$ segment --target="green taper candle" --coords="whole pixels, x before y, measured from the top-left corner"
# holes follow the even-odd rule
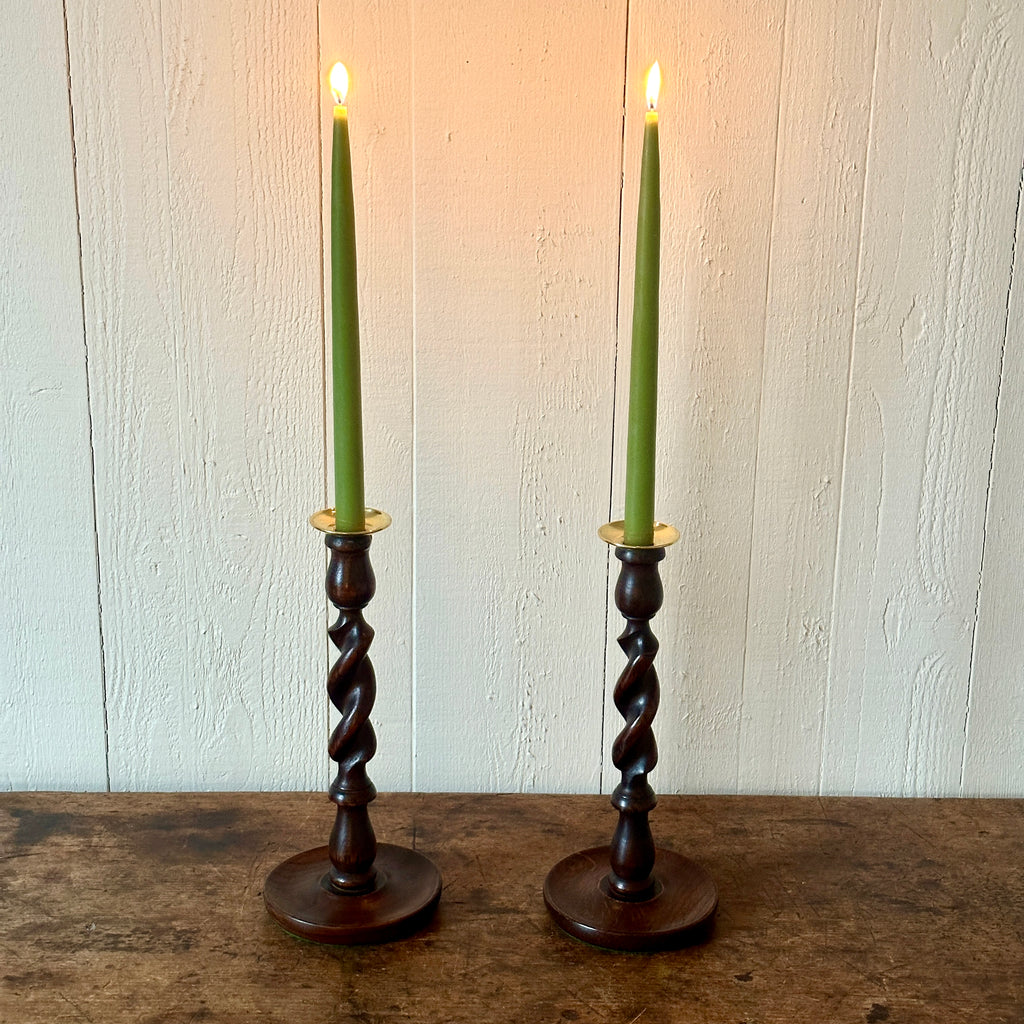
[[[660,66],[656,61],[648,73],[647,100],[638,210],[627,445],[624,543],[628,545],[650,545],[653,541],[655,474],[655,446],[657,410],[660,252],[660,163],[656,104],[660,83]]]
[[[335,527],[339,532],[362,531],[365,523],[359,334],[353,187],[346,98],[348,87],[348,74],[343,64],[334,64],[330,77],[331,88],[334,95],[331,188],[331,262],[333,429],[335,483]]]

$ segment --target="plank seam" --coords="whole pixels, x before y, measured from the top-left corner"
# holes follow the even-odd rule
[[[734,791],[738,791],[741,754],[750,623],[751,581],[753,566],[754,538],[761,424],[763,405],[768,324],[768,303],[770,292],[772,259],[778,196],[777,187],[779,176],[781,127],[783,99],[782,91],[786,65],[786,55],[789,30],[788,12],[790,0],[786,0],[783,11],[783,24],[778,82],[775,134],[775,154],[771,190],[771,223],[769,228],[764,293],[764,311],[761,360],[761,377],[757,400],[757,411],[754,441],[754,463],[751,483],[750,516],[750,530],[748,544],[748,567],[746,581],[744,638],[738,708],[740,719],[736,735],[736,752],[734,760]]]
[[[820,745],[818,795],[822,794],[824,782],[824,751],[832,685],[837,614],[837,601],[844,500],[849,450],[849,430],[853,377],[853,368],[858,308],[860,299],[865,233],[865,217],[869,190],[868,184],[875,117],[883,0],[878,0],[870,100],[870,110],[864,149],[864,172],[858,233],[858,241],[847,365],[846,401],[843,424],[843,440],[839,488],[837,500],[836,529],[833,547],[834,557],[832,588],[832,601],[828,657],[819,741]],[[858,762],[861,739],[858,734]]]
[[[327,373],[328,369],[325,298],[327,283],[325,268],[325,237],[323,220],[324,184],[323,162],[324,154],[322,118],[322,79],[323,57],[321,14],[321,4],[317,3],[316,76],[317,86],[313,93],[315,122],[317,127],[319,189],[318,200],[320,210],[319,229],[320,258],[319,262],[320,284],[320,349],[321,365],[322,435],[324,440],[322,470],[322,498],[324,507],[328,507],[331,500],[328,487],[328,470],[332,447],[332,439],[328,433]],[[322,597],[325,629],[323,637],[324,679],[329,674],[331,661],[331,646],[327,631],[331,624],[331,610],[329,602]],[[323,702],[321,706],[323,731],[325,746],[331,732],[329,702]],[[325,788],[330,782],[330,762],[321,767]],[[323,560],[325,567],[327,559],[325,551]]]
[[[417,417],[418,401],[418,300],[417,277],[418,265],[418,235],[416,137],[416,2],[409,2],[409,116],[411,204],[411,297],[410,362],[411,368],[410,391],[410,435],[411,451],[410,466],[411,515],[410,544],[410,734],[409,769],[410,787],[414,793],[418,790],[417,765],[418,743],[417,715],[418,695],[418,569],[418,421]]]
[[[320,8],[318,3],[317,10],[316,73],[317,87],[314,91],[314,112],[317,134],[319,164],[318,169],[320,215],[319,232],[320,254],[319,266],[320,282],[320,323],[322,402],[322,431],[325,443],[322,465],[322,495],[325,508],[329,504],[328,481],[328,464],[330,456],[328,438],[326,323],[325,298],[326,281],[325,264],[325,237],[323,219],[323,200],[324,194],[322,106],[322,64],[323,60]]]
[[[629,62],[629,33],[631,9],[630,0],[625,0],[625,17],[623,43],[623,65],[620,145],[619,159],[620,167],[618,223],[619,227],[617,253],[613,361],[611,444],[607,517],[610,522],[613,514],[615,447],[618,379],[619,340],[621,321],[620,314],[624,211],[626,108]],[[604,594],[604,657],[602,661],[601,708],[600,729],[600,751],[598,793],[605,792],[605,779],[606,719],[608,679],[608,652],[611,641],[611,626],[608,595],[611,584],[612,554],[610,546],[606,552],[606,570]]]
[[[992,433],[986,489],[979,570],[972,627],[971,654],[964,711],[963,738],[958,786],[960,795],[964,796],[964,783],[974,681],[977,662],[977,648],[986,551],[991,511],[991,502],[1005,359],[1016,265],[1018,233],[1020,222],[1022,193],[1024,189],[1024,152],[1022,154],[1010,255],[1005,315],[1001,343]]]
[[[107,695],[106,660],[103,624],[102,575],[98,523],[98,505],[96,481],[96,453],[85,301],[83,244],[74,111],[67,4],[64,0],[62,7],[66,69],[66,79],[70,132],[76,236],[80,290],[81,335],[83,344],[90,469],[90,486],[92,505],[94,554],[96,575],[98,640],[99,644],[104,747],[104,769],[107,793],[111,791],[110,774],[110,752]]]

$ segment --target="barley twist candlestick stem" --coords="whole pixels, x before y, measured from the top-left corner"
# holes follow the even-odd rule
[[[368,508],[365,530],[355,534],[335,531],[333,509],[311,516],[311,523],[323,532],[330,555],[326,585],[327,595],[340,614],[328,634],[340,653],[328,676],[328,695],[341,717],[329,740],[328,753],[339,769],[328,794],[338,809],[327,846],[309,850],[282,863],[268,877],[263,893],[269,913],[288,931],[314,941],[336,944],[383,942],[402,937],[424,925],[434,911],[440,895],[441,879],[436,867],[418,852],[387,844],[377,844],[368,809],[377,792],[367,773],[367,764],[376,751],[376,737],[369,717],[375,700],[376,680],[368,652],[375,634],[362,615],[375,592],[375,580],[368,553],[373,534],[391,523],[387,515]]]
[[[366,623],[362,612],[375,593],[375,580],[368,556],[371,535],[327,535],[324,542],[331,553],[326,580],[327,595],[340,614],[327,633],[340,654],[329,673],[327,684],[329,698],[341,717],[329,740],[328,755],[338,765],[337,775],[328,792],[338,809],[328,845],[330,859],[329,884],[339,892],[357,894],[372,890],[375,879],[376,840],[367,809],[377,791],[368,777],[366,765],[376,752],[376,737],[369,717],[376,695],[376,678],[368,653],[375,631]]]
[[[620,816],[610,846],[587,849],[562,860],[550,871],[544,886],[545,903],[557,924],[571,935],[595,945],[613,949],[654,950],[682,944],[704,936],[717,906],[717,889],[709,874],[698,864],[671,851],[655,848],[648,817],[658,801],[647,777],[657,764],[657,747],[652,727],[660,699],[659,681],[653,663],[659,646],[649,623],[662,605],[663,593],[658,566],[679,533],[672,527],[657,523],[653,545],[643,547],[624,545],[621,522],[605,525],[599,533],[611,545],[622,564],[615,592],[616,605],[627,622],[619,641],[628,661],[616,684],[613,700],[626,722],[613,744],[612,760],[622,777],[610,800]]]
[[[664,557],[664,549],[634,549],[618,547],[615,554],[623,563],[615,594],[616,606],[626,618],[626,628],[617,640],[627,657],[627,665],[618,678],[612,699],[626,722],[611,748],[613,764],[621,772],[621,780],[610,800],[620,815],[610,848],[611,871],[607,878],[609,894],[619,899],[636,900],[652,896],[657,885],[651,874],[655,861],[655,848],[648,817],[658,801],[646,777],[656,766],[658,755],[652,724],[658,708],[660,694],[658,678],[653,664],[659,644],[648,622],[661,607],[664,593],[656,564]]]

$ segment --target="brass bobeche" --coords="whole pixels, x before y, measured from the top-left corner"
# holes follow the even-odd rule
[[[335,509],[331,507],[317,512],[309,517],[310,524],[316,529],[326,534],[353,536],[365,535],[379,532],[391,525],[392,520],[389,514],[373,508],[366,508],[364,528],[360,530],[346,531],[337,530],[335,520]]]
[[[633,545],[625,543],[624,520],[611,521],[599,528],[598,533],[601,539],[610,545],[621,548],[644,549],[653,549],[666,548],[677,542],[680,536],[679,531],[671,525],[656,521],[653,525],[653,538],[652,543],[644,545]]]

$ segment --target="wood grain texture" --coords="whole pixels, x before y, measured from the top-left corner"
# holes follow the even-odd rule
[[[740,736],[737,750],[736,787],[739,791],[817,792],[820,774],[824,696],[831,628],[840,481],[842,477],[847,387],[862,220],[865,160],[872,103],[879,0],[863,0],[852,4],[787,4],[773,206],[751,540]]]
[[[100,787],[120,788],[326,786],[328,639],[321,542],[305,518],[327,500],[322,257],[329,106],[323,77],[337,58],[349,63],[367,418],[367,496],[395,519],[374,545],[378,752],[369,774],[382,789],[610,790],[614,681],[622,667],[607,551],[594,530],[620,514],[643,75],[655,56],[662,62],[663,271],[657,514],[683,533],[663,564],[657,791],[1024,795],[1019,611],[1021,337],[1019,202],[1024,134],[1024,8],[1012,0],[610,0],[507,5],[409,0],[66,1],[71,106],[60,12],[37,0],[7,19],[0,226],[9,256],[0,265],[1,444],[12,468],[0,482],[4,534],[1,584],[11,596],[0,639],[0,786]],[[62,548],[39,508],[65,506]]]
[[[746,618],[745,597],[750,564],[752,508],[778,109],[784,3],[676,3],[645,0],[631,3],[627,83],[619,328],[617,352],[616,471],[611,518],[619,518],[622,509],[636,213],[646,70],[655,57],[661,64],[664,85],[659,103],[662,181],[662,231],[661,322],[656,516],[678,527],[683,537],[664,562],[665,606],[652,626],[662,645],[658,660],[663,694],[656,728],[661,760],[652,784],[660,791],[733,791],[738,783],[741,719]],[[621,670],[621,653],[609,643],[609,692],[604,744],[607,750],[616,726],[610,684]],[[611,637],[622,627],[613,607],[608,611]],[[614,785],[614,774],[605,770],[604,786]]]
[[[243,1024],[255,1020],[333,1024],[529,1021],[648,1022],[652,1024],[820,1021],[919,1024],[950,1020],[995,1024],[1019,1019],[1024,997],[1024,875],[1018,867],[1024,824],[1022,802],[719,797],[661,799],[663,840],[702,863],[719,882],[722,896],[712,941],[691,949],[645,956],[596,950],[563,935],[549,919],[540,896],[545,867],[579,844],[602,839],[611,812],[604,797],[381,795],[376,808],[380,834],[434,857],[447,883],[436,919],[416,937],[391,945],[328,949],[295,939],[280,929],[265,911],[260,890],[266,871],[296,845],[318,840],[331,809],[322,794],[7,795],[0,797],[0,949],[0,1018],[21,1024],[68,1024],[80,1021]]]
[[[869,145],[865,211],[850,387],[821,789],[913,795],[959,792],[997,392],[1006,318],[1006,296],[1021,166],[1024,83],[1021,78],[1024,11],[1016,3],[942,5],[910,2],[882,7],[875,97],[900,97],[900,102],[876,102]]]
[[[415,503],[416,787],[427,789],[567,790],[596,788],[600,775],[605,553],[595,534],[607,502],[611,435],[624,2],[592,5],[583,19],[575,3],[531,1],[482,13],[476,2],[414,4],[414,74],[416,289]]]
[[[1024,546],[1022,542],[1021,499],[1024,494],[1024,467],[1019,456],[1024,446],[1024,372],[1024,203],[1020,202],[1024,184],[1024,154],[1017,198],[1017,217],[1007,299],[1000,394],[995,427],[978,612],[966,724],[965,751],[961,787],[964,795],[1003,795],[1021,792],[1021,758],[1012,754],[1020,749],[1020,738],[1024,733],[1024,608],[1020,598],[1020,582],[1024,575]]]
[[[413,371],[413,178],[411,5],[407,2],[364,2],[323,0],[319,8],[323,209],[325,233],[329,231],[330,98],[324,87],[331,66],[339,60],[347,64],[351,78],[349,106],[359,267],[359,298],[364,416],[364,454],[367,502],[390,513],[394,524],[374,541],[372,557],[379,588],[366,617],[377,633],[372,654],[378,677],[378,694],[372,718],[379,739],[378,752],[370,766],[370,777],[383,789],[409,789],[412,784],[413,720]],[[325,290],[326,323],[330,323],[330,289]],[[331,409],[331,377],[327,375],[326,409]],[[333,495],[333,479],[330,475],[327,493]]]
[[[76,116],[83,237],[87,333],[95,347],[90,369],[97,440],[96,477],[106,634],[110,775],[112,788],[317,786],[325,779],[324,635],[316,614],[323,582],[320,539],[305,522],[323,494],[322,391],[316,10],[312,3],[153,3],[68,4],[72,75],[81,88]]]
[[[0,623],[0,788],[106,788],[102,667],[90,435],[65,31],[59,4],[6,10],[0,40],[0,89],[5,97],[0,109],[0,263],[0,431],[0,590],[5,604]]]

